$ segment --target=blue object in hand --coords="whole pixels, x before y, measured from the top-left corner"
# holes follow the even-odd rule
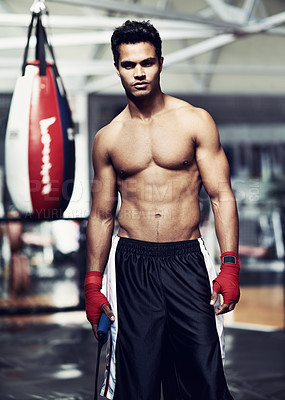
[[[97,329],[98,346],[97,361],[96,366],[95,381],[95,385],[94,400],[98,400],[97,392],[98,394],[98,380],[99,366],[101,349],[106,342],[108,338],[108,330],[110,325],[110,321],[106,314],[103,311],[100,317]]]
[[[97,331],[97,335],[100,346],[101,345],[105,344],[108,338],[108,330],[110,325],[110,321],[106,314],[103,312],[101,315],[98,326]]]

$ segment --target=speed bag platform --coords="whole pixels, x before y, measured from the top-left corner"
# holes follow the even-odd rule
[[[14,205],[20,213],[31,214],[37,217],[48,218],[56,218],[61,217],[69,202],[73,190],[75,161],[75,151],[71,113],[66,97],[62,95],[58,86],[53,64],[46,63],[46,75],[40,76],[39,61],[26,64],[25,74],[18,78],[11,102],[5,140],[5,161],[7,186]]]

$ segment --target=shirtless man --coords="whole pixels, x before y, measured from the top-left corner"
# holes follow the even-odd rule
[[[98,320],[103,309],[112,322],[109,346],[109,361],[101,394],[116,400],[160,400],[161,381],[164,389],[164,400],[226,400],[233,399],[228,390],[223,371],[221,352],[223,347],[221,327],[218,320],[223,313],[233,310],[239,298],[238,274],[240,265],[238,259],[238,219],[235,199],[230,185],[229,168],[215,124],[207,112],[163,93],[160,86],[160,75],[163,63],[160,35],[151,24],[144,22],[129,21],[115,30],[112,37],[112,47],[116,72],[120,78],[126,94],[128,105],[113,121],[96,134],[93,150],[94,180],[92,191],[92,206],[87,229],[87,273],[85,283],[87,317],[96,335]],[[221,252],[221,273],[216,277],[199,230],[199,194],[202,184],[209,195],[214,215],[216,232]],[[118,191],[121,197],[118,236],[112,241]],[[103,271],[108,263],[106,297],[101,291]],[[224,305],[217,305],[218,292],[223,294]]]

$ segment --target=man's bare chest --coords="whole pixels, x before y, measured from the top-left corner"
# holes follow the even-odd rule
[[[188,167],[194,162],[195,152],[195,144],[190,134],[177,127],[171,122],[168,127],[164,126],[147,127],[122,131],[117,136],[111,154],[112,162],[116,170],[120,173],[126,175],[132,175],[140,172],[146,169],[151,165],[155,165],[162,168],[174,170],[178,170]]]

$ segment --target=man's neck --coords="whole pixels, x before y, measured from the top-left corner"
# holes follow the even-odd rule
[[[154,115],[158,113],[164,108],[165,102],[165,96],[160,90],[155,96],[138,99],[136,98],[128,98],[128,106],[131,118],[135,118],[143,120],[150,120]]]

